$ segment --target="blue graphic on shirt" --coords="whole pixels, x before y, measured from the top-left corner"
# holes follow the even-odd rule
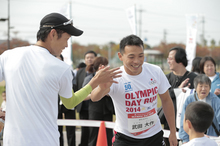
[[[133,91],[132,87],[131,86],[131,82],[127,82],[129,83],[124,83],[125,91],[126,92]]]

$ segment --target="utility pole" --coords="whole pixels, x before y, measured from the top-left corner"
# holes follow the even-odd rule
[[[205,19],[203,15],[202,20],[202,39],[201,37],[202,41],[202,46],[205,46],[205,33],[204,28],[205,30],[204,26],[205,28]]]
[[[7,33],[7,40],[8,38],[7,43],[7,49],[10,49],[10,27],[11,29],[10,24],[10,0],[8,0],[8,18],[0,18],[0,21],[8,21],[8,25],[7,28],[8,26],[7,30],[8,28]]]
[[[73,58],[72,45],[72,37],[70,37],[68,41],[68,45],[70,48],[70,59],[72,63],[72,68],[73,66]],[[69,19],[72,19],[72,4],[71,0],[69,2],[69,12],[66,13],[69,13]]]
[[[166,45],[166,37],[167,33],[165,28],[164,30],[164,34],[163,32],[164,37],[163,40]]]
[[[112,46],[110,42],[108,46],[107,44],[108,50],[108,57],[109,65],[111,65],[111,46]]]

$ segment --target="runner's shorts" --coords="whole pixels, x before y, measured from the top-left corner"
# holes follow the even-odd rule
[[[113,142],[113,146],[165,146],[165,143],[163,139],[163,131],[161,131],[159,132],[151,137],[150,137],[143,139],[137,139],[130,137],[127,136],[121,133],[117,132],[116,133],[113,139],[115,138],[115,140]]]

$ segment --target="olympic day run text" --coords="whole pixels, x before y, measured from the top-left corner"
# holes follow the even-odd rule
[[[141,111],[140,106],[143,101],[143,104],[150,103],[151,103],[157,99],[157,94],[158,92],[157,87],[155,87],[153,88],[144,90],[130,93],[126,93],[125,96],[125,105],[127,106],[126,108],[126,112],[139,112]],[[149,98],[144,98],[144,97],[148,97]]]

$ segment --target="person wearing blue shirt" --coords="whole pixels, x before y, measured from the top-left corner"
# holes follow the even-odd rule
[[[207,103],[212,106],[212,107],[214,111],[214,115],[213,122],[218,132],[220,128],[220,100],[214,93],[210,92],[211,85],[211,81],[206,75],[202,74],[199,74],[194,80],[194,86],[196,91],[195,93],[188,96],[183,106],[183,109],[181,115],[181,119],[179,132],[179,136],[183,143],[185,143],[189,141],[189,137],[187,133],[185,132],[183,128],[183,124],[185,112],[187,105],[191,103],[191,102],[202,101]],[[206,133],[206,135],[211,136],[218,136],[212,124],[208,129]]]

